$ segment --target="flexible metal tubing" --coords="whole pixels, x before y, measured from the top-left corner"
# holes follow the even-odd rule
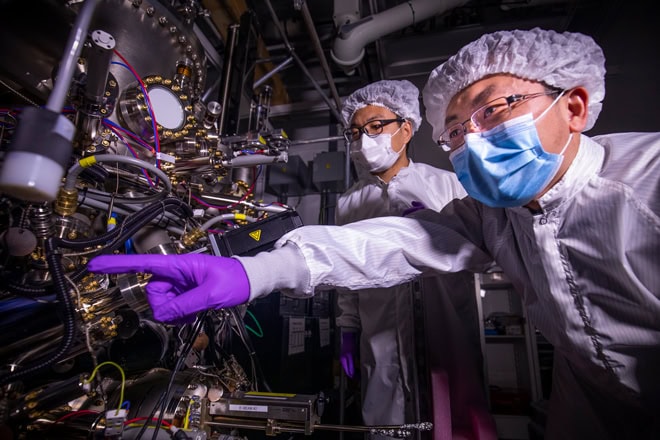
[[[241,216],[234,213],[229,214],[222,214],[214,217],[210,219],[200,226],[200,230],[207,231],[211,226],[224,220],[234,220],[238,218],[236,217],[241,217],[248,222],[253,223],[257,221],[257,219],[253,217],[249,216]]]
[[[171,182],[166,174],[161,170],[155,166],[145,161],[127,156],[123,156],[114,154],[101,154],[99,155],[91,156],[82,159],[69,168],[64,186],[65,189],[71,190],[75,189],[75,185],[78,177],[84,169],[93,164],[105,162],[114,162],[127,164],[143,168],[153,173],[161,179],[164,185],[163,190],[155,194],[149,196],[138,198],[115,196],[107,194],[108,200],[112,198],[117,201],[123,203],[146,203],[162,199],[171,191],[172,187]]]
[[[97,200],[91,195],[87,194],[86,196],[80,195],[78,196],[80,205],[87,206],[102,210],[107,212],[110,207],[110,203],[105,201]],[[144,206],[132,205],[122,206],[115,203],[112,207],[112,211],[123,216],[129,216],[142,210]],[[176,226],[172,224],[169,224],[163,227],[173,234],[180,236],[184,233],[184,228]],[[168,212],[163,215],[170,221],[175,222],[179,220],[180,218]],[[151,223],[158,224],[159,222],[154,219]]]

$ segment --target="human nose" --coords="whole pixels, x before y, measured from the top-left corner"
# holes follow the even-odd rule
[[[471,133],[475,133],[481,131],[480,127],[479,127],[471,118],[461,123],[463,128],[464,134]]]

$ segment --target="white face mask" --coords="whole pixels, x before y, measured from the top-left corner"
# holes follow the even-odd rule
[[[395,133],[382,133],[374,138],[368,136],[364,133],[359,140],[353,142],[351,146],[350,156],[355,162],[372,173],[380,173],[392,167],[399,157],[400,154],[403,150],[403,145],[396,153],[392,147],[392,136],[396,134],[402,128],[400,127]]]

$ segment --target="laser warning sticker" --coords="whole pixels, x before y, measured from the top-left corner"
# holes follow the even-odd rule
[[[254,256],[260,252],[267,251],[273,248],[275,243],[288,232],[298,227],[302,226],[302,221],[296,211],[290,210],[286,210],[266,217],[242,227],[236,229],[232,229],[221,234],[209,234],[209,239],[215,255],[228,256],[238,255],[241,256]]]

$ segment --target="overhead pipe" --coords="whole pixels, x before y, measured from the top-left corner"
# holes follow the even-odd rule
[[[275,26],[289,53],[294,59],[298,66],[309,80],[328,106],[331,113],[340,124],[344,125],[343,119],[338,109],[333,106],[333,104],[323,91],[316,80],[296,53],[293,47],[290,43],[285,32],[273,7],[270,0],[265,0],[264,2],[268,9]]]
[[[289,65],[293,61],[293,57],[290,56],[273,69],[269,71],[264,75],[256,81],[254,83],[252,87],[254,90],[258,89],[261,85],[273,76],[278,73]]]
[[[365,46],[386,35],[423,21],[431,17],[463,5],[469,0],[409,0],[394,7],[373,15],[365,17],[355,22],[346,24],[340,27],[331,52],[331,57],[347,74],[351,73],[363,59],[365,52]]]
[[[320,61],[322,69],[326,77],[331,94],[338,109],[340,109],[342,105],[330,68],[325,55],[317,32],[314,25],[306,0],[303,0],[300,6],[301,11],[305,25],[311,37],[314,49]]]
[[[218,134],[224,134],[224,129],[227,118],[227,113],[226,111],[229,99],[232,72],[233,60],[238,40],[238,36],[240,25],[236,24],[231,24],[229,28],[228,44],[226,46],[228,49],[228,54],[224,62],[222,75],[223,81],[221,93],[221,113],[218,122]]]

